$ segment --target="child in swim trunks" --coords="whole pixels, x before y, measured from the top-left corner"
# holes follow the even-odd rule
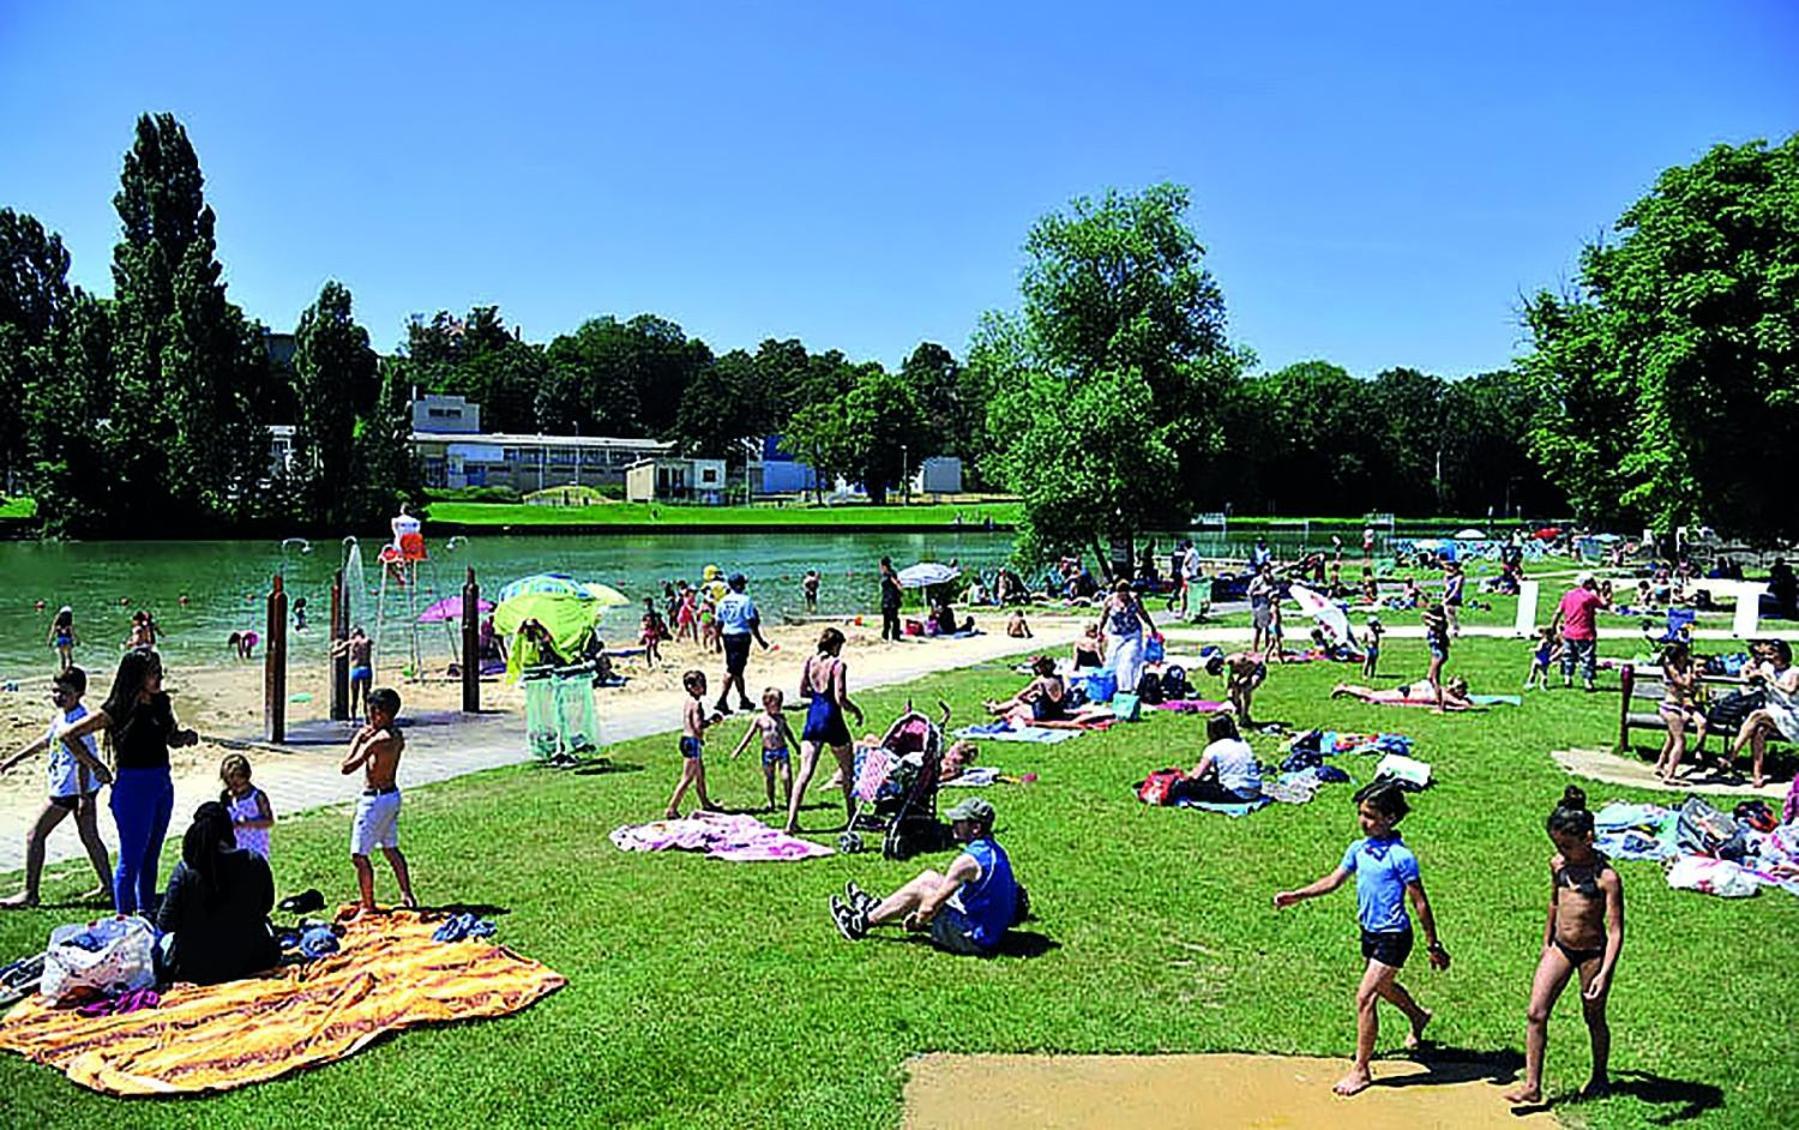
[[[359,625],[353,627],[348,638],[332,644],[330,651],[332,658],[348,656],[349,670],[349,708],[352,714],[359,713],[366,708],[372,680],[372,642]]]
[[[59,670],[66,671],[73,666],[72,651],[79,641],[73,623],[73,607],[65,605],[59,609],[47,634],[46,642],[49,647],[57,652],[60,664]]]
[[[1370,616],[1366,625],[1366,642],[1362,667],[1363,678],[1371,680],[1376,678],[1382,638],[1384,634],[1384,627],[1378,616]]]
[[[1362,954],[1367,964],[1357,995],[1357,1044],[1354,1066],[1333,1088],[1341,1096],[1355,1095],[1373,1084],[1370,1065],[1378,1033],[1377,1003],[1383,998],[1403,1012],[1412,1025],[1405,1046],[1417,1047],[1433,1014],[1422,1009],[1396,978],[1413,948],[1412,924],[1404,903],[1409,898],[1425,934],[1430,965],[1440,970],[1449,968],[1449,956],[1439,940],[1433,915],[1423,888],[1416,858],[1404,843],[1395,827],[1410,809],[1403,792],[1395,782],[1381,779],[1355,793],[1363,838],[1350,845],[1337,869],[1305,888],[1277,893],[1273,901],[1277,910],[1337,890],[1355,875]]]
[[[768,811],[775,808],[775,779],[778,771],[783,787],[785,802],[790,804],[793,784],[790,752],[798,743],[783,713],[784,697],[779,689],[770,686],[762,694],[763,713],[754,716],[742,739],[732,755],[733,760],[741,755],[757,735],[761,736],[762,760]]]
[[[1542,1103],[1542,1075],[1549,1017],[1558,998],[1572,976],[1579,975],[1584,1016],[1591,1038],[1592,1062],[1590,1078],[1582,1093],[1586,1098],[1602,1094],[1608,1089],[1609,1030],[1605,1010],[1613,973],[1622,948],[1624,931],[1621,879],[1604,855],[1594,850],[1594,820],[1581,789],[1570,785],[1546,822],[1546,829],[1558,852],[1550,860],[1551,894],[1545,938],[1528,1005],[1525,1076],[1522,1084],[1504,1096],[1513,1104],[1526,1105]]]
[[[350,853],[357,872],[360,894],[358,918],[374,913],[374,875],[369,856],[374,848],[381,848],[392,867],[404,907],[415,908],[419,905],[411,888],[408,864],[398,845],[398,825],[401,801],[396,776],[405,741],[395,722],[401,703],[400,696],[390,688],[378,688],[367,696],[367,723],[358,731],[340,768],[346,776],[362,768],[365,778],[364,787],[354,812]]]
[[[722,720],[722,713],[705,714],[702,702],[706,694],[706,677],[702,671],[690,670],[683,675],[683,686],[690,698],[683,708],[683,727],[678,746],[682,757],[682,772],[664,815],[666,819],[680,819],[679,804],[690,786],[694,788],[701,811],[720,811],[707,797],[703,759],[705,730]]]

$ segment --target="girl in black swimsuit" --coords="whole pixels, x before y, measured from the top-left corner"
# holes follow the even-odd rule
[[[1525,1080],[1505,1097],[1516,1105],[1542,1103],[1541,1083],[1549,1015],[1570,978],[1578,972],[1584,1013],[1592,1044],[1592,1072],[1583,1094],[1602,1094],[1608,1087],[1607,1063],[1610,1039],[1605,1009],[1613,972],[1623,944],[1623,904],[1621,879],[1605,857],[1594,849],[1594,822],[1581,789],[1570,785],[1547,821],[1547,831],[1558,852],[1550,862],[1551,894],[1544,946],[1535,976],[1527,1017]]]

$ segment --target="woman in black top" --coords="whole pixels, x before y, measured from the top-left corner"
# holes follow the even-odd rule
[[[173,872],[157,918],[158,929],[173,938],[168,971],[169,979],[209,985],[272,969],[279,961],[279,949],[267,921],[274,902],[273,880],[267,862],[255,853],[237,849],[230,813],[218,802],[205,802],[196,810],[193,823],[183,837],[182,859]]]
[[[64,742],[75,742],[97,730],[106,730],[113,755],[115,777],[109,803],[119,832],[120,850],[114,877],[115,904],[119,914],[132,914],[151,909],[157,887],[157,865],[172,811],[173,795],[168,749],[197,743],[197,733],[179,728],[168,696],[162,689],[162,667],[159,655],[150,649],[135,649],[122,656],[112,688],[102,707],[65,732]]]

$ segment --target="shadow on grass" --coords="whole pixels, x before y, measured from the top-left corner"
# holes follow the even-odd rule
[[[1645,1113],[1645,1120],[1654,1125],[1671,1125],[1692,1120],[1724,1106],[1723,1090],[1715,1085],[1674,1079],[1637,1071],[1612,1072],[1610,1090],[1605,1097],[1629,1097],[1653,1108],[1672,1108]],[[1576,1093],[1568,1096],[1553,1099],[1545,1106],[1580,1105],[1592,1100]]]
[[[572,767],[572,772],[578,776],[592,776],[640,772],[647,768],[641,763],[613,762],[608,758],[600,758],[590,761],[586,761]]]
[[[1061,947],[1060,943],[1036,931],[1012,929],[1005,934],[991,959],[1032,959],[1044,956]],[[923,933],[870,933],[869,940],[887,943],[935,948],[927,935]],[[949,955],[946,951],[945,956],[967,957],[971,955]]]
[[[1424,1067],[1426,1072],[1420,1075],[1377,1077],[1373,1086],[1387,1088],[1401,1088],[1485,1082],[1499,1084],[1513,1082],[1524,1063],[1523,1056],[1513,1049],[1486,1052],[1435,1045],[1427,1042],[1422,1048],[1392,1057],[1408,1059]]]
[[[431,906],[420,906],[419,911],[422,918],[429,921],[468,913],[480,918],[490,918],[510,914],[510,908],[492,904],[455,902]]]

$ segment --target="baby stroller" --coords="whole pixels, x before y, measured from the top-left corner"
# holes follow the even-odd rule
[[[883,831],[882,856],[897,860],[939,847],[944,833],[937,817],[937,795],[941,778],[943,731],[951,717],[948,704],[940,702],[941,717],[935,722],[908,703],[905,712],[893,722],[878,745],[858,750],[853,794],[856,804],[847,830],[838,837],[838,850],[849,855],[865,850],[860,830]]]

